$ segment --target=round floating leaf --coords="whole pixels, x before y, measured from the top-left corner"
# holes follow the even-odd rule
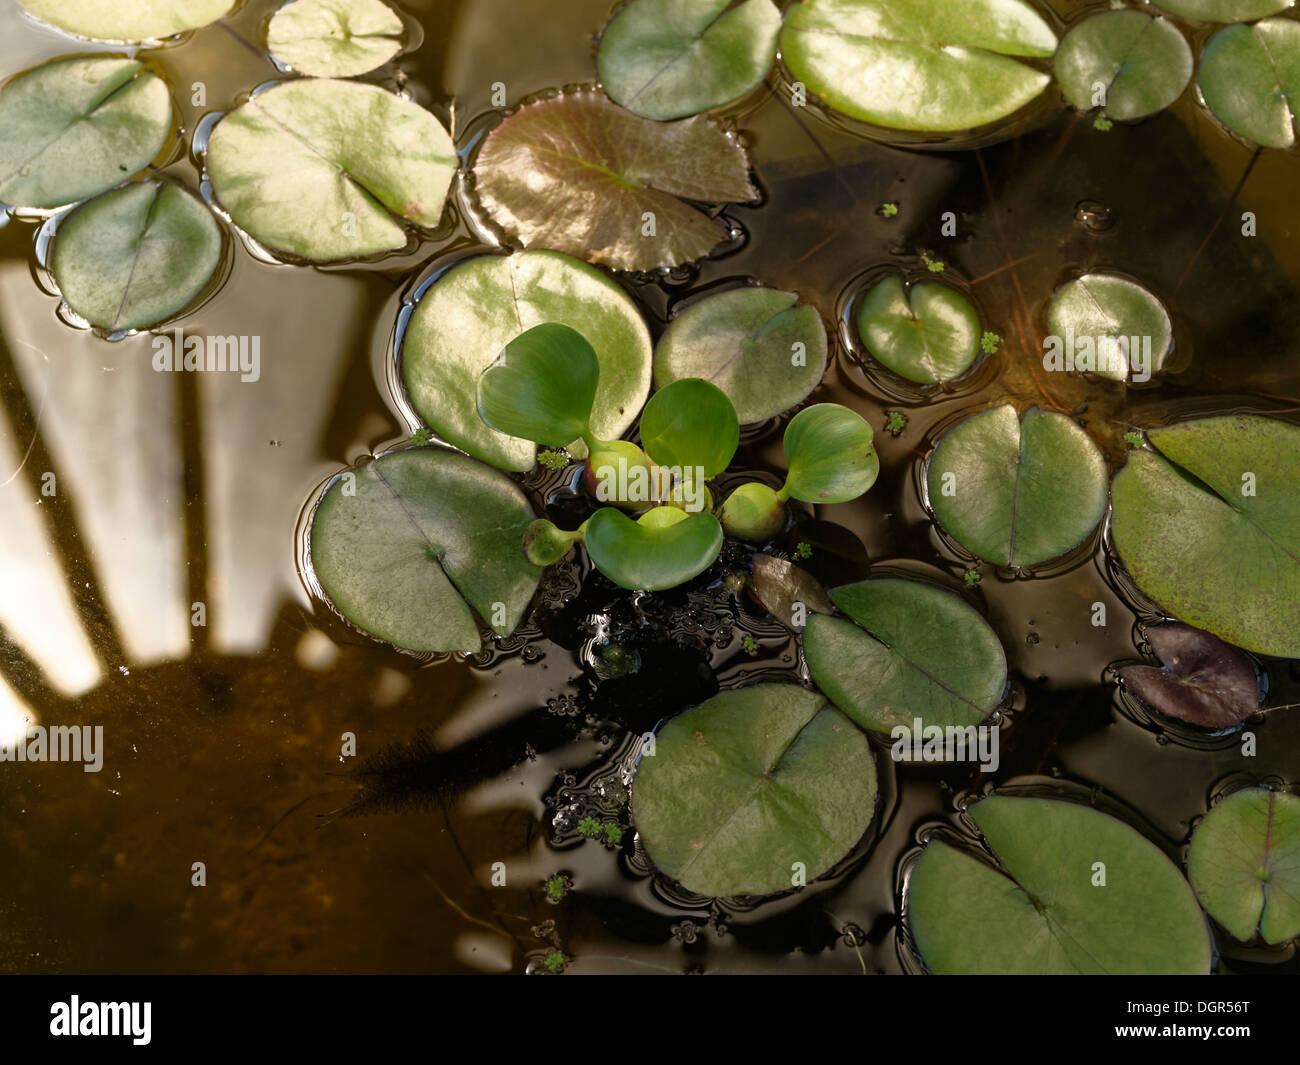
[[[1212,808],[1194,833],[1188,856],[1188,875],[1203,908],[1238,940],[1249,941],[1257,932],[1269,944],[1279,944],[1300,934],[1300,797],[1257,787],[1232,793]]]
[[[413,103],[372,85],[329,79],[305,79],[282,83],[258,94],[222,119],[212,131],[205,160],[216,196],[236,224],[264,245],[311,260],[326,261],[370,255],[404,247],[409,237],[399,218],[421,226],[437,226],[458,162],[450,137],[433,115]]]
[[[958,290],[940,282],[922,281],[905,288],[901,276],[891,275],[873,286],[863,298],[856,319],[858,333],[872,357],[907,380],[922,383],[935,383],[953,380],[969,370],[980,349],[981,329],[978,313],[968,299]]]
[[[739,144],[702,117],[664,124],[632,114],[597,93],[583,92],[526,105],[490,132],[478,155],[473,172],[479,197],[496,222],[525,248],[548,248],[623,270],[652,270],[693,261],[710,253],[727,236],[714,220],[678,197],[711,203],[753,200],[757,194],[749,179],[747,156]]]
[[[860,841],[873,817],[877,791],[875,764],[866,737],[819,694],[788,684],[761,684],[720,694],[670,721],[657,732],[655,754],[641,757],[633,782],[632,813],[637,830],[654,865],[690,891],[707,896],[767,895],[789,890],[799,862],[809,881],[825,873]]]
[[[1156,846],[1127,825],[1094,809],[1068,802],[993,795],[968,809],[1003,870],[934,838],[912,871],[908,892],[907,916],[915,942],[929,971],[938,974],[1205,974],[1211,965],[1211,941],[1193,891],[1171,861]]]
[[[734,6],[730,0],[632,0],[616,14],[604,31],[597,55],[598,75],[613,101],[644,117],[662,120],[685,117],[727,104],[760,85],[774,61],[782,14],[770,0],[747,0]]]
[[[271,20],[267,32],[268,47],[277,60],[295,70],[313,77],[350,77],[367,73],[392,59],[402,48],[403,25],[399,15],[379,0],[295,0],[277,11]]]
[[[174,109],[165,83],[135,60],[107,57],[62,59],[30,70],[5,86],[0,95],[0,201],[19,207],[46,208],[62,206],[105,191],[143,170],[159,154],[171,133]]]
[[[125,186],[95,198],[71,213],[59,226],[50,265],[56,282],[68,305],[91,324],[111,332],[153,326],[188,306],[206,286],[220,262],[222,242],[219,226],[204,202],[177,186],[153,181]]]
[[[417,651],[478,651],[482,642],[472,609],[499,635],[508,635],[521,622],[542,572],[525,558],[520,544],[535,515],[523,493],[503,475],[465,456],[437,449],[414,449],[388,454],[339,478],[326,492],[314,516],[311,531],[311,553],[314,570],[326,594],[343,615],[364,630],[399,647]]]
[[[739,439],[739,424],[735,409],[726,395],[716,386],[698,378],[685,378],[663,387],[652,396],[641,416],[640,432],[643,449],[657,465],[683,469],[701,467],[705,478],[714,477],[726,469],[735,453]]]
[[[1292,6],[1293,0],[1151,0],[1153,6],[1170,13],[1201,21],[1226,23],[1251,21],[1283,11]]]
[[[799,304],[796,294],[771,289],[750,287],[721,293],[696,302],[673,319],[661,338],[655,352],[655,378],[660,387],[678,379],[696,377],[710,381],[727,393],[742,424],[769,419],[797,405],[818,385],[826,368],[827,338],[821,319],[814,307]]]
[[[1005,118],[1039,95],[1051,80],[1048,75],[1010,57],[1050,57],[1056,49],[1056,37],[1045,21],[1023,0],[806,0],[790,9],[780,38],[782,56],[795,79],[844,114],[887,128],[922,131],[963,131]]]
[[[1013,407],[1005,404],[969,418],[944,437],[929,460],[927,477],[930,505],[941,524],[967,551],[998,565],[1025,567],[1056,558],[1081,543],[1093,531],[1106,509],[1107,481],[1105,462],[1089,436],[1067,416],[1031,408],[1020,422]]]
[[[1220,729],[1233,726],[1255,713],[1259,705],[1259,686],[1255,667],[1247,654],[1208,633],[1185,624],[1156,625],[1146,631],[1146,639],[1163,666],[1134,665],[1120,668],[1117,672],[1125,687],[1143,701],[1160,712],[1202,727]]]
[[[1158,371],[1174,342],[1169,315],[1160,300],[1140,285],[1114,274],[1089,273],[1062,286],[1055,294],[1049,312],[1050,346],[1043,360],[1046,369],[1093,372],[1113,380],[1143,382]]]
[[[1085,112],[1096,106],[1096,85],[1105,86],[1105,96],[1101,103],[1108,117],[1120,120],[1133,120],[1158,112],[1176,101],[1191,79],[1193,64],[1192,51],[1178,28],[1164,19],[1150,17],[1138,11],[1124,10],[1103,13],[1085,20],[1070,31],[1062,41],[1055,60],[1055,74],[1069,103]]]
[[[575,330],[560,323],[542,323],[522,333],[506,344],[498,358],[480,376],[477,387],[477,406],[483,421],[498,432],[554,447],[562,447],[587,434],[599,376],[599,362],[588,340]]]
[[[1114,480],[1111,532],[1122,561],[1140,588],[1173,616],[1247,650],[1284,657],[1300,657],[1300,428],[1269,418],[1241,415],[1197,419],[1146,433],[1156,451],[1136,450]]]
[[[1197,80],[1204,100],[1214,115],[1229,131],[1263,147],[1288,148],[1296,143],[1296,114],[1291,101],[1300,91],[1300,22],[1276,17],[1251,25],[1235,24],[1218,31],[1204,48]]]
[[[648,512],[641,521],[634,521],[613,507],[605,507],[593,514],[586,524],[585,544],[592,561],[604,575],[622,587],[633,590],[661,590],[676,587],[696,577],[711,565],[719,555],[724,539],[721,527],[714,515],[704,512],[688,514],[674,507],[657,507]]]
[[[234,6],[234,0],[77,0],[20,0],[21,6],[42,21],[76,36],[102,41],[125,42],[156,40],[201,27],[227,14]]]
[[[854,412],[838,404],[824,403],[805,408],[792,419],[785,432],[783,443],[788,472],[784,492],[789,496],[811,503],[840,503],[856,498],[868,490],[875,481],[879,471],[879,461],[872,445],[873,433],[869,423]]]
[[[649,334],[635,303],[614,281],[596,269],[559,253],[539,251],[472,259],[449,270],[421,298],[409,322],[401,350],[403,378],[413,406],[431,429],[454,445],[494,465],[522,472],[533,467],[536,449],[532,442],[500,434],[485,425],[476,408],[478,377],[514,338],[536,325],[551,322],[569,326],[581,333],[597,354],[599,378],[590,424],[594,437],[614,441],[634,422],[649,392],[652,348]]]
[[[961,727],[979,724],[999,706],[1007,683],[1007,662],[999,639],[984,619],[958,596],[922,581],[891,579],[871,579],[832,590],[829,597],[852,621],[826,616],[810,617],[804,635],[805,656],[813,682],[862,727],[885,733],[902,724],[911,730],[916,718],[926,726]]]

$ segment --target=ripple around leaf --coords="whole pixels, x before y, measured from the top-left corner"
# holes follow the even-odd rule
[[[295,0],[276,11],[267,29],[267,44],[274,57],[294,70],[312,77],[351,77],[364,74],[386,63],[401,51],[404,28],[400,17],[380,0]]]
[[[112,42],[130,42],[160,39],[204,26],[229,13],[235,5],[233,0],[19,0],[22,6],[42,21],[79,37]]]
[[[940,282],[922,281],[905,287],[901,276],[891,275],[873,286],[862,299],[856,318],[857,331],[868,352],[883,365],[909,381],[928,384],[950,381],[967,372],[979,353],[981,333],[979,316],[971,302],[958,290]]]

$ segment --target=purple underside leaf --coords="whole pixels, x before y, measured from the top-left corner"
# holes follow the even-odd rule
[[[1154,626],[1146,631],[1147,641],[1163,665],[1158,667],[1144,665],[1123,667],[1117,672],[1126,689],[1159,712],[1205,728],[1224,728],[1234,726],[1257,711],[1259,702],[1258,678],[1252,661],[1244,652],[1209,633],[1184,624]]]

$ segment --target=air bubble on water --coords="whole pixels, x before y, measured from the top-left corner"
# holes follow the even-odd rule
[[[1113,212],[1103,204],[1089,200],[1083,200],[1076,205],[1075,220],[1084,228],[1091,232],[1103,232],[1112,228],[1115,223]]]

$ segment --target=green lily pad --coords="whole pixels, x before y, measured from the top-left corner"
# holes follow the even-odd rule
[[[563,447],[587,434],[599,376],[599,361],[589,342],[573,328],[557,323],[542,323],[522,333],[506,344],[499,356],[480,376],[477,388],[477,407],[485,423],[499,432],[553,447]]]
[[[409,240],[403,221],[431,228],[441,220],[445,197],[459,165],[451,139],[434,116],[417,105],[373,85],[315,77],[282,83],[259,93],[218,122],[209,139],[205,161],[215,195],[237,225],[267,247],[315,261],[348,259],[403,248]]]
[[[613,507],[600,508],[586,523],[585,546],[594,565],[615,584],[631,590],[661,590],[676,587],[696,577],[711,565],[719,555],[724,539],[721,527],[714,515],[703,511],[690,514],[674,507],[653,508],[639,521],[634,521]]]
[[[788,471],[783,496],[814,503],[841,503],[857,498],[870,488],[879,473],[879,460],[873,448],[873,431],[867,421],[853,411],[838,404],[824,403],[805,408],[792,419],[785,432],[783,446]]]
[[[1107,504],[1107,473],[1103,457],[1087,433],[1065,415],[1030,408],[1020,421],[1013,406],[1003,405],[966,419],[942,439],[929,460],[927,478],[930,505],[942,526],[968,551],[1000,566],[1027,567],[1061,556],[1082,542],[1099,523]]]
[[[655,754],[641,757],[632,785],[632,815],[651,861],[663,872],[695,894],[718,897],[769,895],[792,889],[801,870],[807,883],[826,872],[859,842],[873,819],[877,790],[875,765],[866,736],[819,694],[792,685],[771,683],[725,692],[670,720],[657,733]]]
[[[1062,286],[1055,294],[1049,310],[1049,330],[1060,346],[1049,347],[1043,361],[1046,369],[1093,372],[1113,380],[1142,383],[1159,370],[1173,345],[1171,318],[1159,299],[1140,285],[1117,275],[1091,272]]]
[[[1054,53],[1058,41],[1047,23],[1023,0],[825,0],[806,0],[790,9],[780,40],[782,56],[794,78],[837,110],[858,119],[891,129],[941,132],[962,131],[997,121],[1020,109],[1047,88],[1049,75],[1011,57],[1047,58]]]
[[[267,32],[268,46],[275,58],[292,69],[313,77],[352,77],[366,73],[386,63],[401,51],[404,28],[400,16],[380,0],[295,0],[277,11],[271,19]]]
[[[905,287],[901,276],[891,275],[874,285],[863,297],[855,320],[858,333],[867,350],[877,361],[909,381],[931,384],[953,380],[969,370],[980,350],[981,328],[979,316],[971,302],[958,290],[941,282],[921,281]]]
[[[76,0],[20,0],[21,6],[43,22],[76,36],[94,40],[117,42],[134,42],[160,39],[204,26],[229,13],[235,5],[233,0]]]
[[[488,135],[475,161],[474,174],[478,196],[497,224],[525,248],[547,248],[623,270],[648,271],[694,261],[707,255],[727,236],[716,221],[681,198],[710,203],[749,202],[758,195],[749,179],[747,154],[737,142],[701,116],[665,124],[634,115],[594,92],[579,92],[523,106]]]
[[[655,381],[660,387],[678,379],[696,377],[710,381],[728,394],[743,425],[769,419],[797,405],[820,383],[827,361],[827,336],[819,314],[812,306],[798,304],[797,294],[770,289],[749,287],[709,296],[685,309],[668,325],[655,350]]]
[[[1292,6],[1293,0],[1151,0],[1153,6],[1170,13],[1201,21],[1226,23],[1252,21],[1283,11]]]
[[[761,83],[773,63],[782,18],[772,0],[745,0],[737,5],[728,0],[633,0],[615,14],[603,33],[597,55],[598,73],[606,91],[615,102],[643,117],[660,120],[677,119],[719,107],[741,97]]]
[[[1202,53],[1198,78],[1201,94],[1213,114],[1229,131],[1263,147],[1290,148],[1296,143],[1296,113],[1291,101],[1300,91],[1300,23],[1286,18],[1270,18],[1251,25],[1238,24],[1225,27],[1213,36]]]
[[[51,62],[20,75],[0,91],[0,200],[17,207],[50,208],[62,206],[104,192],[141,171],[153,161],[169,139],[173,123],[172,101],[166,84],[135,60],[110,57],[82,57]]]
[[[915,718],[927,726],[977,726],[999,706],[1007,683],[1007,662],[999,639],[981,615],[955,594],[918,580],[871,579],[831,590],[830,598],[852,621],[824,615],[810,616],[804,634],[805,655],[812,681],[861,727],[885,733],[902,724],[911,730]]]
[[[446,441],[493,465],[523,472],[534,465],[536,449],[533,442],[500,434],[486,425],[477,411],[478,377],[513,339],[534,326],[548,322],[564,324],[581,333],[595,351],[601,369],[590,424],[594,437],[615,441],[632,425],[649,392],[652,354],[650,335],[634,301],[604,273],[564,254],[531,250],[506,257],[486,256],[459,264],[437,280],[420,300],[410,320],[401,351],[403,378],[412,403],[427,425]]]
[[[1173,616],[1247,650],[1284,657],[1300,657],[1300,428],[1267,417],[1240,415],[1196,419],[1146,433],[1155,450],[1136,450],[1114,480],[1111,531],[1120,557],[1140,589]]]
[[[640,434],[644,450],[656,464],[685,470],[701,467],[705,478],[710,478],[724,471],[730,463],[739,443],[739,424],[735,410],[727,396],[713,384],[697,378],[684,378],[663,387],[652,396],[641,416]]]
[[[1135,10],[1118,10],[1092,16],[1073,28],[1063,39],[1055,59],[1055,72],[1067,100],[1077,109],[1087,111],[1096,106],[1095,91],[1098,82],[1106,88],[1103,106],[1108,117],[1119,120],[1132,120],[1151,115],[1169,106],[1180,96],[1190,80],[1193,67],[1192,51],[1178,28],[1163,18],[1152,18]]]
[[[422,652],[479,651],[482,642],[474,611],[499,635],[508,635],[521,623],[542,572],[524,558],[520,543],[535,514],[522,492],[502,474],[465,456],[439,449],[421,448],[391,453],[341,476],[326,492],[313,517],[310,536],[312,564],[321,586],[337,610],[360,628],[401,648]]]
[[[205,203],[178,186],[151,181],[124,186],[95,198],[72,212],[59,226],[50,264],[57,285],[70,308],[95,326],[111,332],[149,327],[169,318],[190,304],[203,291],[221,261],[222,231]]]
[[[1192,889],[1160,849],[1126,824],[1096,810],[1070,802],[995,795],[974,804],[968,811],[1003,868],[996,869],[982,859],[934,838],[912,871],[908,891],[907,918],[917,947],[928,969],[934,974],[1208,974],[1212,943]]]
[[[1188,856],[1188,875],[1204,909],[1237,939],[1246,942],[1258,933],[1267,944],[1278,944],[1300,935],[1300,797],[1258,787],[1232,793],[1212,808],[1193,834]]]

